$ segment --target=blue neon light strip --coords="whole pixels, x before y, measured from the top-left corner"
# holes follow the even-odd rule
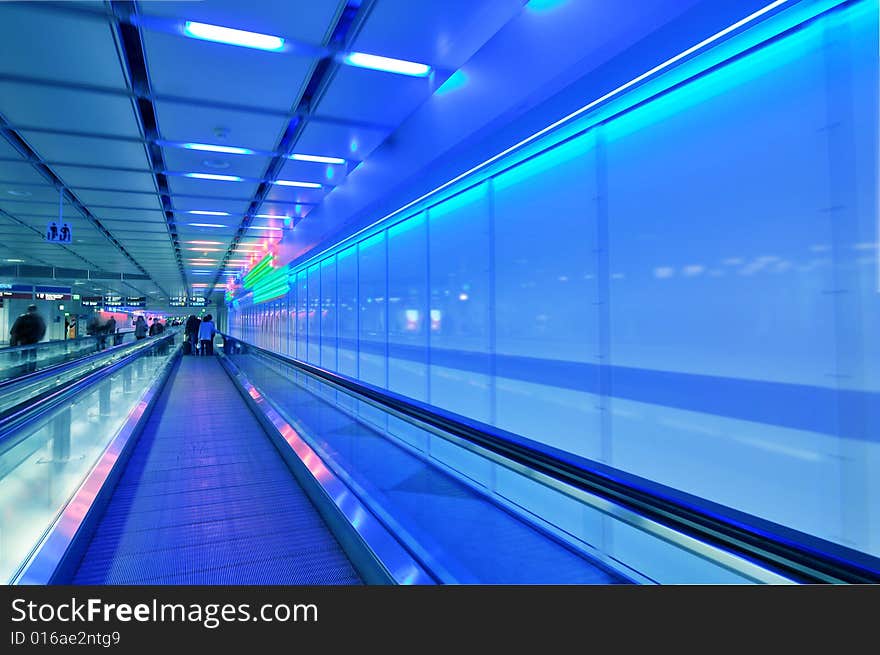
[[[585,116],[590,111],[606,104],[650,79],[659,78],[661,73],[670,72],[675,65],[721,41],[729,35],[750,26],[764,16],[786,5],[795,4],[796,0],[776,0],[639,75],[489,158],[380,218],[330,247],[316,254],[297,266],[298,271],[331,252],[341,250],[344,245],[393,218],[447,190],[454,194],[453,186],[478,172],[484,171],[502,159],[564,126],[571,126],[572,134],[587,128],[581,125],[571,125],[575,119]],[[767,32],[755,33],[749,41],[735,44],[736,51],[741,52],[756,44],[766,40],[791,27],[806,21],[837,5],[843,4],[847,0],[827,0],[823,2],[812,3],[791,16],[790,20],[780,25],[773,24]],[[693,64],[703,70],[718,62],[704,61]],[[732,56],[736,53],[724,51],[715,55],[718,61]],[[696,73],[689,66],[677,76],[682,78]],[[666,86],[674,85],[679,80],[668,80]],[[633,105],[641,98],[627,98]]]

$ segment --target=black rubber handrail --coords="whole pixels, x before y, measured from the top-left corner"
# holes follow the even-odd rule
[[[172,340],[176,334],[160,335],[156,340],[148,342],[116,362],[91,372],[67,383],[62,388],[53,390],[31,401],[0,419],[0,456],[19,442],[12,439],[25,425],[39,419],[45,414],[62,405],[82,390],[98,383],[132,362],[136,359],[152,351],[164,341]]]
[[[103,350],[92,352],[70,360],[56,364],[22,375],[0,381],[0,393],[4,393],[6,388],[20,384],[37,381],[44,378],[62,374],[70,369],[89,364],[93,361],[138,345],[138,341],[132,341],[107,348]],[[35,346],[25,346],[24,348],[32,348]]]
[[[278,353],[255,346],[235,337],[223,334],[224,340],[235,342],[373,401],[399,414],[453,435],[552,478],[613,502],[679,532],[716,546],[804,583],[880,583],[880,559],[853,549],[690,495],[586,459],[548,447],[489,425],[473,422],[458,416]]]
[[[131,334],[135,330],[120,330],[112,334],[98,335],[86,335],[77,337],[70,339],[57,339],[37,342],[33,344],[18,346],[8,346],[0,347],[0,355],[26,349],[45,348],[65,343],[78,342],[84,342],[91,339],[97,343],[102,338],[106,339],[113,336],[114,334],[119,335]]]

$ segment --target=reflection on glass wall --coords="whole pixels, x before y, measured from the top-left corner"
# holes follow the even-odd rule
[[[502,162],[487,176],[346,248],[297,274],[297,313],[320,298],[322,321],[294,321],[297,358],[316,361],[307,332],[320,330],[322,366],[572,453],[853,548],[880,555],[880,282],[877,198],[877,1],[861,0],[831,12],[633,108],[599,122],[585,116],[582,128],[518,161]],[[259,308],[246,308],[235,319],[248,340]]]

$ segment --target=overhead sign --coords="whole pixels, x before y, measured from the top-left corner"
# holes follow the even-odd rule
[[[66,222],[50,221],[47,225],[45,236],[47,241],[58,243],[72,243],[72,230],[70,224]]]
[[[82,306],[97,306],[101,303],[103,296],[87,296],[83,295],[81,299]]]
[[[126,297],[125,304],[126,306],[134,308],[141,308],[145,307],[146,303],[146,297]]]
[[[106,306],[119,307],[123,305],[123,300],[122,296],[116,295],[108,295],[103,297],[103,304]]]
[[[199,296],[194,296],[189,298],[188,306],[193,307],[204,307],[206,304],[206,298]]]
[[[179,296],[175,297],[169,297],[169,305],[177,307],[183,307],[187,305],[187,300],[186,296]]]
[[[67,300],[71,300],[71,289],[66,287],[46,286],[35,286],[35,296],[37,300],[47,300],[52,301]]]
[[[31,300],[33,297],[33,287],[30,285],[4,283],[0,285],[0,298],[23,299]]]

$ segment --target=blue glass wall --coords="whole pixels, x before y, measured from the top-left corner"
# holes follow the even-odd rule
[[[327,368],[675,488],[864,551],[880,555],[880,269],[878,265],[877,158],[877,1],[862,0],[831,11],[779,38],[782,28],[753,30],[672,73],[475,174],[440,198],[433,198],[300,268],[288,300],[302,320],[285,322],[292,354]],[[257,345],[268,345],[259,329],[264,306],[233,312],[232,329]],[[737,39],[758,46],[716,67],[724,49],[735,55]],[[477,474],[450,452],[447,463],[476,479]],[[305,319],[320,306],[320,319]]]

